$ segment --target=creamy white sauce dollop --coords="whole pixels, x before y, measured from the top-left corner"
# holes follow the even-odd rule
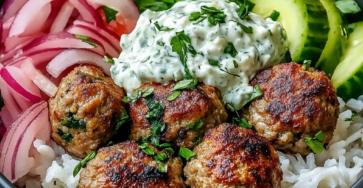
[[[249,86],[249,82],[259,70],[278,64],[284,59],[287,48],[287,40],[286,33],[280,24],[269,18],[265,19],[251,12],[247,18],[241,19],[237,13],[238,5],[232,2],[230,3],[223,0],[211,0],[207,1],[184,1],[176,3],[169,11],[155,12],[148,10],[142,13],[135,29],[131,34],[122,36],[121,41],[122,52],[111,69],[112,77],[119,86],[124,87],[129,96],[134,90],[145,83],[153,82],[166,83],[173,81],[181,81],[184,77],[184,67],[177,53],[173,52],[170,42],[177,32],[184,31],[190,38],[193,46],[198,53],[194,58],[189,52],[187,64],[191,74],[201,82],[216,87],[221,91],[224,103],[233,103],[237,109],[242,108],[253,92],[253,87]],[[225,23],[221,23],[211,27],[207,19],[198,24],[188,20],[192,12],[200,12],[202,6],[214,7],[223,11],[226,16]],[[238,52],[237,56],[233,57],[229,54],[224,53],[225,46],[231,41]],[[209,59],[218,60],[223,68],[227,69],[231,73],[239,75],[240,77],[234,76],[222,71],[217,67],[209,64]],[[249,34],[244,32],[236,22],[253,28],[253,33]],[[174,28],[170,31],[160,31],[154,26],[157,21],[161,27]],[[161,40],[165,45],[159,45]],[[239,65],[235,66],[234,61]]]

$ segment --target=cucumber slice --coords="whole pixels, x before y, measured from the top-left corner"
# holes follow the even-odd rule
[[[333,75],[332,80],[334,86],[337,90],[337,94],[342,98],[347,101],[351,98],[357,98],[363,94],[363,54],[362,56],[363,48],[363,22],[355,23],[355,28],[353,32],[349,37],[346,51],[343,56],[342,61],[337,67]]]
[[[346,39],[346,35],[342,34],[342,30],[345,26],[345,23],[342,18],[339,10],[336,8],[334,0],[320,0],[326,10],[328,15],[330,31],[329,32],[328,40],[321,56],[318,62],[315,66],[315,68],[322,70],[328,75],[332,75],[335,69],[340,62],[340,60],[343,55],[345,49]]]
[[[327,14],[325,9],[321,3],[317,0],[253,0],[249,0],[256,4],[252,12],[268,17],[273,10],[280,12],[280,16],[278,20],[286,30],[289,41],[290,41],[289,48],[293,61],[301,63],[305,60],[312,60],[312,62],[317,62],[320,57],[328,39],[329,25]]]

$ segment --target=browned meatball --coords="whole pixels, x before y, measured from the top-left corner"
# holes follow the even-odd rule
[[[202,84],[200,84],[204,91],[199,89],[189,90],[184,90],[174,101],[168,101],[167,99],[173,92],[171,90],[176,83],[166,84],[159,84],[151,83],[142,85],[139,89],[141,90],[145,90],[149,88],[155,88],[152,98],[162,104],[165,108],[162,117],[162,122],[166,124],[166,130],[160,136],[161,140],[168,142],[172,142],[180,147],[193,148],[195,145],[195,141],[198,137],[203,135],[206,131],[226,121],[228,116],[219,96],[219,90],[213,87]],[[130,114],[133,122],[132,122],[130,139],[135,140],[151,135],[149,120],[146,117],[149,111],[146,99],[141,96],[135,103],[131,103],[130,108]],[[193,128],[193,123],[197,125]]]
[[[251,130],[246,129],[230,124],[223,124],[218,127],[207,132],[201,143],[194,150],[197,156],[187,163],[184,172],[187,179],[186,184],[192,187],[201,188],[238,188],[242,187],[249,188],[279,188],[282,180],[282,172],[279,166],[279,158],[277,153],[269,142],[264,138],[259,136]]]
[[[167,162],[167,173],[163,173],[158,170],[158,165],[153,158],[142,151],[138,149],[138,145],[133,141],[128,141],[109,147],[101,148],[95,158],[88,163],[86,168],[81,172],[79,188],[143,188],[181,188],[185,187],[182,177],[182,167],[178,158],[174,158],[170,155],[168,155],[169,159]],[[163,153],[155,149],[152,149],[157,153]]]
[[[333,85],[324,72],[315,71],[312,67],[306,72],[301,65],[294,63],[287,64],[282,64],[261,72],[251,81],[251,86],[258,84],[263,92],[263,97],[252,102],[248,109],[247,118],[250,124],[254,126],[259,135],[263,136],[271,142],[275,148],[288,152],[306,155],[312,151],[305,142],[305,137],[314,137],[317,132],[322,131],[326,137],[323,142],[324,145],[331,140],[334,132],[339,114],[339,103]]]
[[[125,94],[124,90],[116,85],[111,78],[106,76],[101,69],[91,66],[79,66],[62,79],[56,96],[49,100],[50,115],[50,119],[52,127],[52,137],[57,144],[61,146],[74,157],[83,158],[92,151],[96,150],[103,145],[107,144],[114,134],[115,126],[126,112],[125,108],[126,104],[122,101]]]

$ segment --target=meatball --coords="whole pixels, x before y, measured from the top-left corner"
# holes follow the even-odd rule
[[[142,151],[138,149],[138,145],[133,141],[128,141],[109,147],[101,148],[95,158],[88,163],[85,169],[81,172],[79,188],[109,188],[113,187],[126,188],[142,188],[146,187],[151,188],[181,188],[185,187],[182,177],[182,168],[181,163],[178,158],[174,158],[170,155],[168,155],[167,168],[167,173],[160,172],[158,169],[158,165],[153,158]],[[153,149],[157,153],[161,153],[159,150]]]
[[[125,95],[124,90],[116,85],[110,77],[105,76],[101,69],[91,66],[78,66],[65,77],[61,81],[59,88],[55,96],[49,100],[50,120],[52,127],[52,137],[57,144],[61,146],[71,155],[78,158],[83,158],[92,151],[96,150],[102,146],[107,144],[113,136],[116,125],[121,119],[126,112],[125,108],[127,104],[122,101]]]
[[[186,177],[186,184],[192,187],[205,188],[235,188],[239,187],[252,188],[279,188],[282,180],[282,172],[279,166],[279,158],[277,153],[269,142],[264,138],[259,136],[250,130],[230,124],[223,124],[218,127],[208,131],[202,141],[194,150],[196,157],[189,161],[184,169],[184,173]]]
[[[173,93],[172,89],[176,83],[166,84],[149,83],[141,86],[138,90],[145,90],[150,88],[154,88],[152,99],[161,103],[165,108],[163,112],[161,120],[166,126],[165,131],[160,134],[160,139],[167,142],[171,142],[180,147],[192,148],[196,146],[195,141],[208,130],[217,126],[227,120],[228,116],[220,98],[220,94],[218,89],[201,83],[199,89],[189,90],[183,90],[182,92],[175,100],[169,101],[166,99]],[[146,98],[141,97],[134,103],[130,103],[130,114],[132,121],[130,139],[135,140],[149,136],[151,133],[150,123],[146,117],[148,115],[149,111]]]
[[[305,137],[313,137],[321,130],[326,136],[322,144],[328,143],[331,139],[337,123],[337,119],[339,115],[339,103],[333,85],[327,76],[322,72],[316,71],[312,68],[305,72],[303,65],[293,63],[288,63],[282,64],[261,72],[250,82],[254,86],[258,84],[263,92],[263,97],[253,101],[245,112],[247,112],[245,116],[254,127],[258,134],[268,139],[273,145],[277,149],[290,153],[299,153],[305,155],[310,153],[311,149],[305,142]]]

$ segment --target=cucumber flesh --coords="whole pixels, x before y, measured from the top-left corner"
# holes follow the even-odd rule
[[[320,70],[323,70],[326,74],[331,76],[334,72],[335,69],[340,62],[340,60],[343,55],[345,49],[346,37],[342,34],[342,30],[345,26],[345,23],[342,18],[340,12],[335,5],[335,1],[331,0],[319,0],[325,8],[327,12],[328,16],[330,31],[329,30],[328,40],[321,56],[315,67]]]
[[[320,57],[328,39],[329,25],[327,14],[325,9],[321,3],[317,0],[268,0],[249,0],[256,4],[252,12],[264,16],[268,16],[274,10],[280,12],[280,16],[278,20],[286,30],[289,41],[289,48],[291,55],[293,61],[301,63],[305,60],[312,60],[312,62],[317,62]]]
[[[332,81],[334,86],[337,90],[337,94],[342,98],[347,101],[351,98],[357,98],[363,94],[363,57],[362,53],[363,45],[363,22],[355,23],[355,28],[353,32],[349,37],[346,51],[343,56],[342,61],[337,67],[332,77]]]

